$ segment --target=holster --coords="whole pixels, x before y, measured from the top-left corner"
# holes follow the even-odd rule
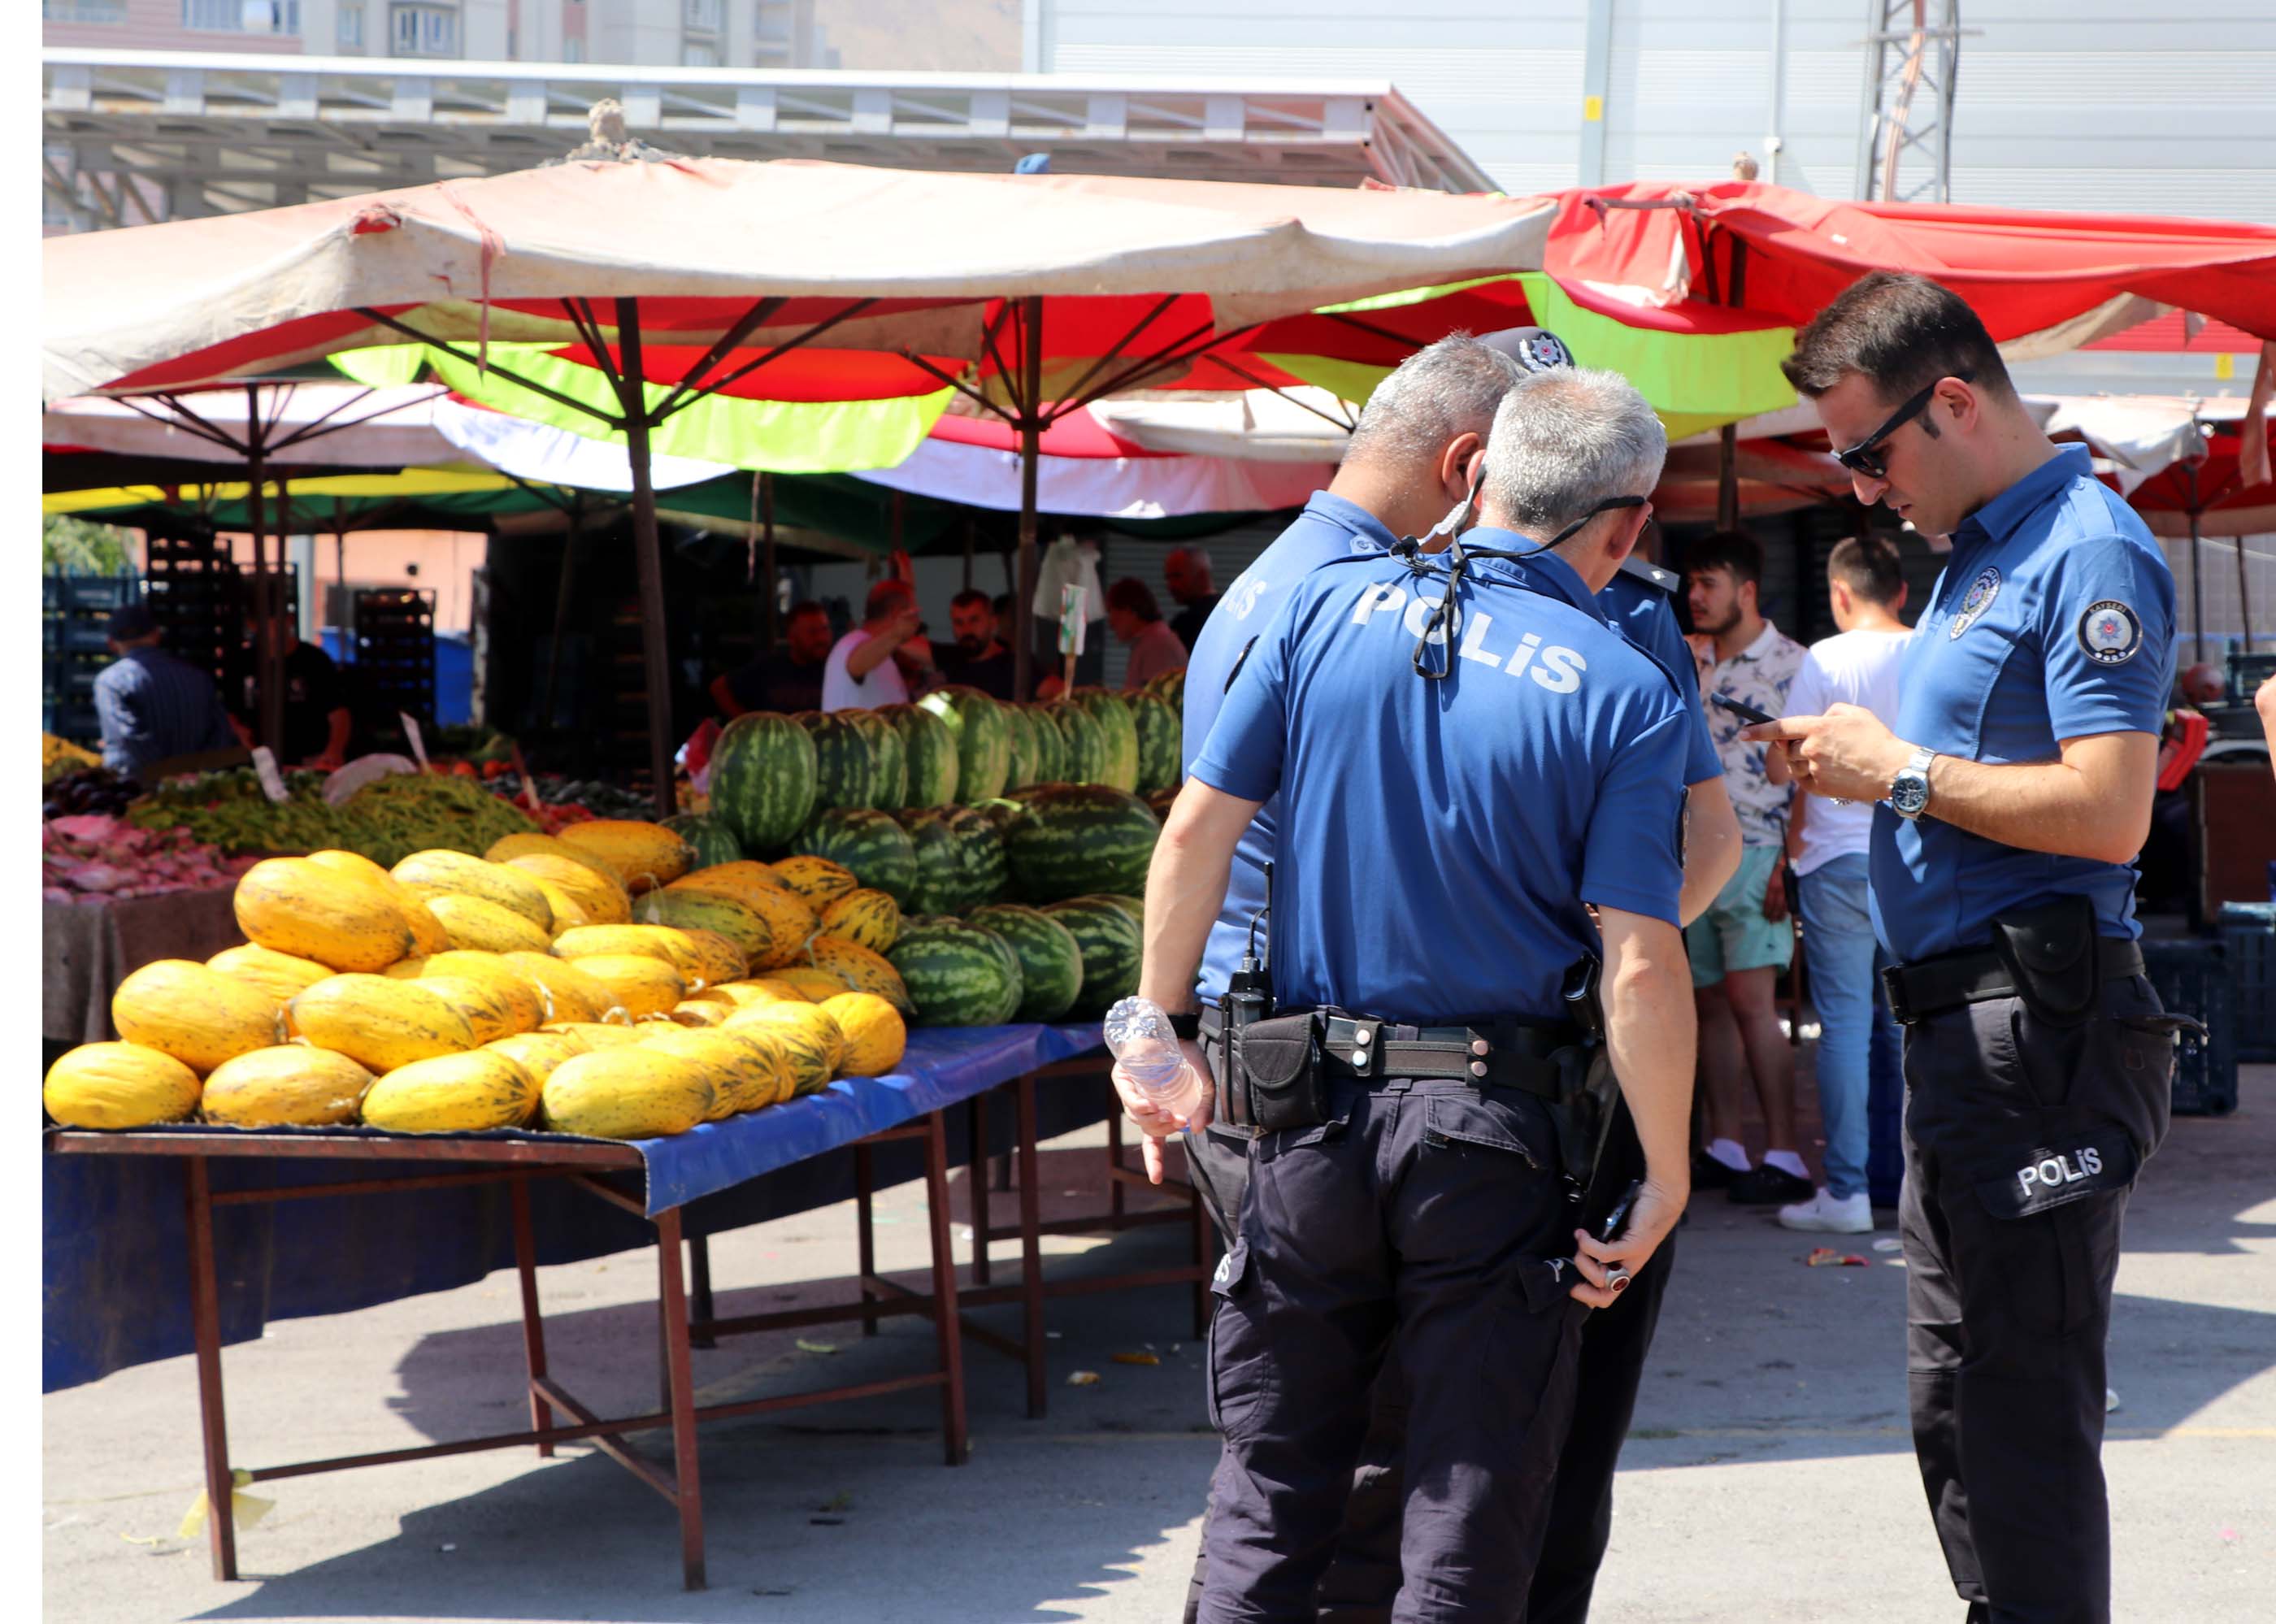
[[[1314,1010],[1238,1024],[1227,1031],[1228,1074],[1225,1102],[1230,1120],[1261,1133],[1314,1126],[1326,1119],[1325,1081],[1320,1063],[1324,1012]]]
[[[2053,1023],[2070,1025],[2097,1008],[2102,978],[2097,916],[2090,899],[2076,894],[2031,909],[2008,913],[1992,920],[1992,950],[2013,980],[2017,994],[2034,1015]]]

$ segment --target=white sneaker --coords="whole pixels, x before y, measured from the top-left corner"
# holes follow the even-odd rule
[[[1810,1201],[1780,1208],[1777,1218],[1780,1226],[1790,1230],[1825,1233],[1870,1233],[1874,1226],[1869,1195],[1861,1191],[1847,1198],[1835,1198],[1825,1187],[1819,1187]]]

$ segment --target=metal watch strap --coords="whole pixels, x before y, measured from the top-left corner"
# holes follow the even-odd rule
[[[1893,801],[1896,783],[1908,776],[1917,776],[1922,781],[1923,797],[1920,809],[1909,816],[1916,818],[1926,810],[1929,787],[1928,775],[1931,765],[1938,753],[1927,746],[1917,747],[1893,780],[1890,800]]]

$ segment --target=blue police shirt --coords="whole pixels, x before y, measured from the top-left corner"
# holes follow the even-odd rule
[[[1674,613],[1670,596],[1680,579],[1649,565],[1639,565],[1649,576],[1625,565],[1597,596],[1611,621],[1668,671],[1696,724],[1687,753],[1684,783],[1693,785],[1723,777],[1723,767],[1699,693],[1696,664]]]
[[[1681,877],[1678,844],[1690,722],[1671,677],[1613,626],[1571,566],[1546,553],[1521,562],[1475,558],[1460,591],[1447,679],[1427,681],[1411,669],[1416,640],[1444,586],[1443,558],[1418,580],[1398,559],[1362,558],[1297,581],[1239,672],[1192,770],[1206,785],[1248,801],[1282,798],[1271,942],[1275,994],[1286,1005],[1332,1005],[1391,1019],[1435,1025],[1506,1015],[1556,1020],[1565,968],[1599,945],[1584,902],[1675,922]],[[1476,546],[1522,548],[1532,543],[1503,531],[1479,530],[1465,539]]]
[[[1243,653],[1270,623],[1287,588],[1331,560],[1387,550],[1397,539],[1372,513],[1347,499],[1322,490],[1312,497],[1299,517],[1243,571],[1225,594],[1194,644],[1187,666],[1183,713],[1184,766],[1190,774]],[[1233,854],[1225,906],[1209,939],[1198,983],[1202,998],[1220,1000],[1242,956],[1251,921],[1266,905],[1264,864],[1272,861],[1280,807],[1276,797],[1262,808]]]
[[[1954,532],[1952,552],[1903,658],[1895,732],[1900,739],[1956,757],[2003,764],[2056,760],[2060,740],[2128,731],[2159,733],[2174,672],[2174,581],[2159,550],[2136,512],[2092,476],[2088,451],[2069,446],[1987,504]],[[2133,937],[2134,866],[2028,851],[1967,832],[1936,818],[1934,801],[1918,821],[1900,819],[1885,801],[1875,810],[1870,861],[1874,926],[1884,945],[1900,962],[1989,944],[1995,915],[2076,893],[2091,899],[2104,936]]]

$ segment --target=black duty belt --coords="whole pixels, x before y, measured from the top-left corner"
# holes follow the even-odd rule
[[[1885,968],[1881,972],[1893,1018],[1908,1025],[1952,1008],[2024,994],[2007,962],[1989,949],[1961,952]],[[2099,976],[2104,981],[2143,975],[2144,962],[2138,943],[2105,937],[2098,945]]]
[[[1367,1018],[1330,1014],[1324,1022],[1323,1062],[1329,1074],[1371,1083],[1399,1078],[1461,1080],[1481,1087],[1511,1088],[1554,1101],[1561,1093],[1559,1068],[1551,1057],[1581,1040],[1578,1029],[1567,1023],[1539,1026],[1506,1020],[1477,1026],[1419,1027]]]

